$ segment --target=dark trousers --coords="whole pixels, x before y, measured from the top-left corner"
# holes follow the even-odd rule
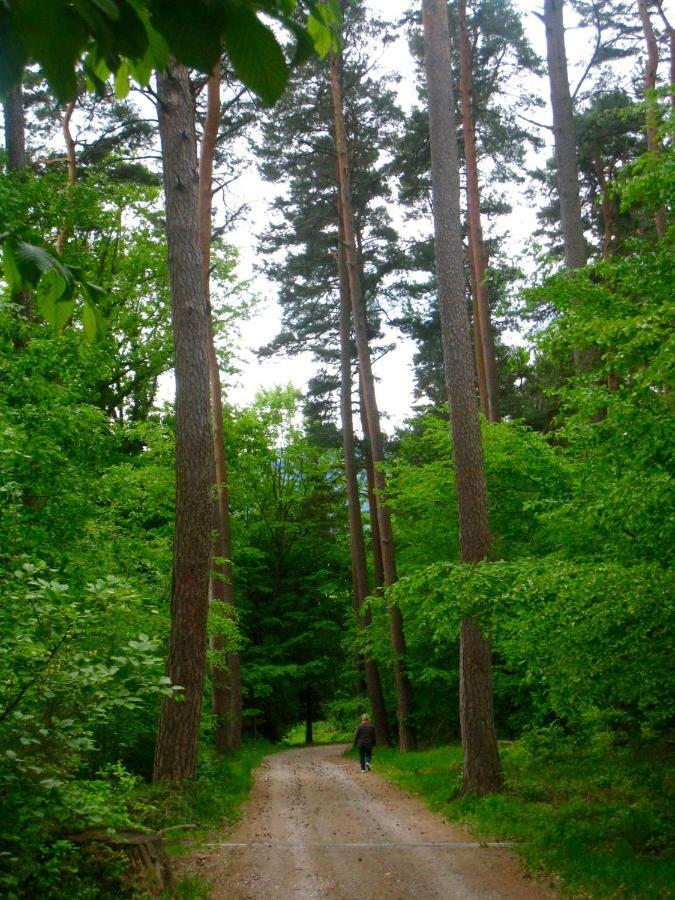
[[[370,764],[372,759],[372,747],[359,744],[360,765],[362,770],[365,770],[366,766],[366,763]]]

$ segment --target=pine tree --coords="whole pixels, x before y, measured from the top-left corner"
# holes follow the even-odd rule
[[[339,56],[332,56],[330,67],[330,80],[333,105],[338,174],[340,235],[344,245],[353,323],[367,428],[367,435],[373,460],[374,480],[377,497],[377,513],[385,586],[390,588],[397,580],[391,515],[386,500],[386,477],[383,469],[384,451],[380,419],[372,370],[367,321],[361,286],[360,262],[352,201],[349,156],[343,109],[341,60]],[[411,722],[412,708],[412,689],[405,667],[406,648],[402,614],[399,607],[389,602],[390,635],[394,659],[394,668],[398,713],[399,747],[403,751],[415,749],[415,737]]]
[[[176,518],[169,650],[166,673],[172,683],[181,686],[181,703],[172,697],[164,699],[160,714],[153,776],[156,781],[185,779],[195,775],[205,669],[209,563],[211,546],[212,508],[210,493],[214,478],[207,349],[209,341],[209,315],[201,261],[198,225],[198,184],[194,102],[187,68],[172,63],[158,79],[158,107],[164,174],[175,352],[176,392]]]
[[[222,388],[216,352],[212,317],[209,308],[209,330],[207,352],[209,372],[216,495],[214,501],[215,539],[212,557],[209,591],[211,602],[225,604],[231,615],[235,608],[228,497],[229,491],[223,420]],[[221,110],[220,97],[220,64],[209,77],[207,83],[207,106],[199,157],[199,233],[203,279],[208,304],[210,308],[210,271],[212,224],[213,166]],[[211,667],[213,711],[216,719],[215,734],[215,746],[220,752],[239,749],[241,742],[242,718],[242,696],[239,653],[231,650],[227,655],[227,667],[215,664]],[[225,650],[223,636],[215,635],[210,643],[216,654]]]
[[[459,163],[454,120],[454,101],[450,61],[450,37],[445,0],[422,0],[434,205],[433,209],[436,261],[446,378],[450,406],[459,524],[461,561],[472,564],[491,557],[491,544],[483,457],[473,374],[468,319],[465,303],[465,280],[461,248]],[[467,793],[485,794],[499,789],[503,784],[494,723],[490,638],[483,635],[480,624],[469,616],[461,622],[460,645],[460,714],[463,750],[463,790]]]

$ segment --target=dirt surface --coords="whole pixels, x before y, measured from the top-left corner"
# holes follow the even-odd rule
[[[296,749],[267,757],[257,773],[256,782],[241,822],[232,831],[184,861],[184,870],[204,877],[213,887],[213,897],[231,900],[441,900],[502,900],[540,900],[556,896],[549,888],[525,877],[513,852],[502,845],[481,846],[466,830],[450,825],[415,799],[373,773],[361,774],[357,762],[343,758],[344,745]]]

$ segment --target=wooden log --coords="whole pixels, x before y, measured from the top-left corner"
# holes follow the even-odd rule
[[[120,830],[112,832],[90,829],[66,836],[68,840],[85,848],[89,845],[100,844],[118,852],[123,853],[128,857],[131,871],[136,880],[143,889],[152,893],[159,893],[163,891],[172,891],[173,881],[162,834],[157,832],[144,832],[137,830]]]

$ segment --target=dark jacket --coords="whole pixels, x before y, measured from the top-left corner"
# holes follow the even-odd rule
[[[354,746],[370,748],[375,746],[376,742],[376,734],[374,724],[367,722],[365,722],[360,724],[356,730],[354,740]]]

